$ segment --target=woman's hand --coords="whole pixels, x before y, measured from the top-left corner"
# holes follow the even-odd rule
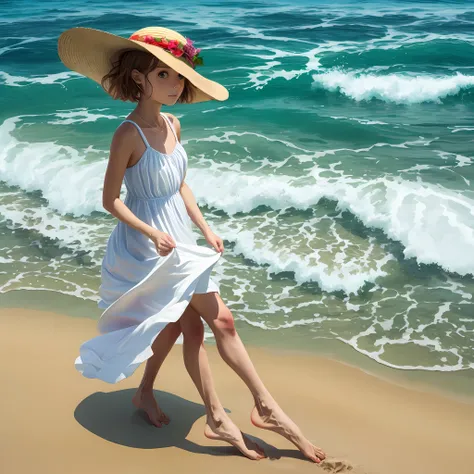
[[[156,229],[151,233],[150,238],[154,243],[157,251],[160,256],[167,256],[172,250],[172,249],[176,247],[176,244],[173,238],[168,234],[164,232],[160,231]]]
[[[217,252],[222,253],[224,252],[224,247],[223,240],[213,232],[209,230],[204,236],[208,244],[210,244]]]

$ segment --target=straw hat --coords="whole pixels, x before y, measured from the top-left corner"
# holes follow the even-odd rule
[[[91,28],[75,27],[63,32],[58,39],[58,53],[61,60],[67,67],[91,79],[100,84],[103,77],[111,70],[113,61],[117,59],[118,53],[125,49],[135,49],[149,52],[177,72],[187,78],[194,88],[195,95],[193,103],[214,100],[223,101],[228,98],[229,92],[223,85],[208,79],[196,72],[195,67],[202,63],[202,59],[199,55],[200,49],[196,49],[191,41],[174,30],[161,27],[148,27],[138,30],[127,39],[113,34]]]

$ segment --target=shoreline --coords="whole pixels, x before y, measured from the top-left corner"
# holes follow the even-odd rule
[[[274,334],[263,334],[254,338],[252,328],[237,327],[246,347],[258,348],[277,354],[283,353],[311,357],[320,357],[335,361],[389,382],[408,388],[430,393],[437,393],[461,402],[474,403],[474,377],[470,377],[466,371],[444,371],[410,370],[394,368],[383,364],[357,351],[352,347],[340,341],[328,341],[324,339],[315,340],[314,347],[310,347],[306,344],[302,347],[296,347],[296,343],[288,341],[287,335],[277,341]],[[86,319],[96,323],[102,312],[93,301],[77,301],[77,297],[49,291],[29,291],[27,296],[25,290],[16,290],[3,294],[0,312],[7,310],[17,310],[38,311],[63,315],[73,319]],[[215,347],[215,338],[206,338],[206,347]]]
[[[217,391],[232,420],[245,432],[261,441],[271,459],[253,462],[240,455],[233,447],[203,437],[204,410],[198,394],[184,368],[180,346],[175,346],[165,362],[155,385],[155,394],[171,420],[170,425],[160,429],[152,427],[130,401],[140,381],[145,363],[130,377],[114,385],[85,378],[74,369],[74,361],[82,342],[96,335],[96,321],[86,318],[74,318],[56,313],[17,309],[0,309],[0,335],[5,387],[2,408],[2,444],[7,454],[0,461],[4,473],[81,473],[85,470],[124,473],[134,472],[139,469],[155,469],[164,462],[178,471],[196,471],[237,473],[242,471],[270,473],[276,470],[306,472],[337,472],[396,474],[402,472],[440,474],[469,474],[472,470],[467,460],[474,443],[474,404],[454,400],[437,393],[422,392],[392,383],[340,362],[319,356],[271,350],[248,346],[248,350],[263,380],[282,407],[301,428],[308,438],[327,452],[328,461],[318,466],[305,460],[294,445],[276,434],[255,428],[249,421],[252,396],[240,379],[221,360],[214,345],[207,348]]]
[[[357,363],[341,356],[340,352],[331,351],[325,352],[310,351],[305,349],[281,348],[270,346],[255,346],[263,350],[277,354],[279,351],[286,354],[304,357],[313,357],[325,359],[345,366],[350,369],[360,371],[370,376],[396,386],[410,390],[415,390],[423,393],[434,394],[462,403],[474,405],[474,379],[471,387],[464,386],[462,392],[455,391],[450,387],[443,386],[441,382],[434,382],[433,378],[454,377],[462,371],[453,372],[449,371],[444,372],[434,371],[410,370],[398,369],[383,365],[345,345],[341,342],[342,349],[347,349],[348,352],[352,351],[353,359],[357,358],[359,363]]]

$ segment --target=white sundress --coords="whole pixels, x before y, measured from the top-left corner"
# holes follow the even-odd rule
[[[85,342],[80,347],[80,355],[75,362],[75,368],[87,378],[97,378],[109,383],[116,383],[132,374],[141,363],[153,355],[151,345],[158,334],[168,323],[178,321],[195,293],[219,292],[219,287],[210,276],[212,269],[222,255],[210,247],[197,246],[192,230],[192,223],[179,190],[185,175],[188,160],[186,152],[179,142],[173,126],[166,115],[162,114],[176,139],[176,146],[171,154],[161,153],[151,147],[141,129],[135,122],[125,119],[137,128],[146,146],[145,150],[138,163],[126,169],[124,179],[127,191],[124,202],[136,216],[151,226],[173,236],[177,246],[165,258],[159,255],[153,242],[147,237],[120,220],[109,237],[101,269],[100,299],[98,307],[105,310],[98,321],[99,336]]]

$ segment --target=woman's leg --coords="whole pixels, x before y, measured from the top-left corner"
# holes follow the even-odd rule
[[[233,445],[249,458],[255,460],[265,457],[263,450],[240,431],[227,414],[217,396],[208,360],[206,351],[203,345],[204,335],[204,327],[199,315],[189,305],[180,319],[181,328],[183,333],[183,355],[185,366],[195,385],[205,405],[207,417],[204,434],[211,439],[225,441]]]
[[[235,328],[232,314],[222,300],[218,293],[208,293],[206,294],[194,294],[190,303],[197,313],[201,315],[211,328],[215,336],[218,349],[220,354],[224,360],[242,379],[252,392],[255,402],[255,407],[252,412],[251,417],[253,424],[261,428],[272,430],[280,434],[297,446],[306,457],[318,463],[325,458],[325,453],[319,448],[313,445],[303,434],[296,424],[286,415],[273,398],[259,377],[251,360]]]
[[[133,404],[138,408],[143,409],[147,414],[150,420],[155,426],[160,427],[164,424],[168,424],[170,420],[164,412],[159,407],[154,396],[153,387],[157,374],[163,362],[174,344],[181,333],[181,327],[179,322],[167,324],[154,341],[152,345],[153,355],[147,360],[144,374],[138,389],[132,400]]]

